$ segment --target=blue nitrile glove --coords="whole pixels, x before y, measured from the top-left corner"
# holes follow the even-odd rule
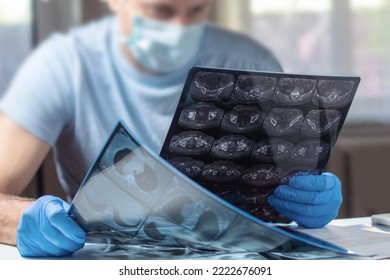
[[[70,255],[84,246],[86,238],[86,234],[78,224],[70,218],[67,212],[69,208],[69,204],[59,198],[52,196],[43,196],[37,200],[25,210],[19,223],[17,230],[17,247],[21,255],[25,257],[34,257],[63,256]]]
[[[324,173],[321,175],[307,175],[294,177],[290,180],[289,185],[282,185],[276,188],[273,195],[269,197],[268,202],[279,212],[292,220],[296,221],[298,225],[309,228],[319,228],[324,226],[337,216],[342,201],[341,184],[339,179],[334,175],[330,173]]]

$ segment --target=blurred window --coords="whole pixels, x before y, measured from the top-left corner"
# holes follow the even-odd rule
[[[390,22],[390,0],[252,0],[217,0],[220,15],[217,14],[217,21],[224,26],[246,33],[266,45],[279,59],[285,72],[339,75],[359,75],[362,80],[347,121],[356,123],[369,122],[390,122],[390,33],[388,29]]]
[[[20,65],[32,48],[32,9],[31,0],[0,0],[0,98],[8,86],[10,81]]]

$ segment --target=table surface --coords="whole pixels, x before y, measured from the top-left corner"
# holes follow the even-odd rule
[[[16,260],[23,259],[18,252],[17,248],[16,247],[2,244],[0,244],[0,260]],[[362,218],[340,219],[333,220],[329,225],[334,226],[349,226],[365,224],[370,223],[370,218],[368,217],[362,217]],[[322,229],[326,230],[327,226],[326,226]],[[84,250],[83,248],[81,251]]]

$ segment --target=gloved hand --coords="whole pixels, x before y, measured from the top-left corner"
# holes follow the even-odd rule
[[[17,247],[21,255],[25,257],[65,256],[70,255],[84,246],[86,238],[86,234],[80,226],[73,220],[69,216],[67,212],[70,206],[64,201],[59,198],[52,196],[43,196],[37,200],[25,210],[19,223],[17,230]]]
[[[273,195],[269,197],[268,202],[279,212],[297,223],[298,225],[309,228],[319,228],[324,226],[337,216],[342,201],[341,186],[340,180],[334,175],[330,173],[324,173],[321,175],[307,175],[294,177],[290,180],[289,185],[282,185],[276,188]]]

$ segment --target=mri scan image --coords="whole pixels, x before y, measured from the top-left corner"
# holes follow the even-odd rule
[[[84,259],[94,258],[97,254],[103,259],[166,259],[168,255],[178,259],[193,258],[207,258],[224,259],[235,258],[252,259],[255,253],[266,258],[270,254],[281,253],[285,254],[301,251],[312,254],[317,253],[319,257],[326,252],[342,257],[349,258],[348,251],[342,248],[315,238],[308,239],[263,222],[264,221],[252,217],[250,213],[235,207],[209,192],[179,173],[176,169],[169,167],[166,162],[146,148],[141,146],[129,133],[127,137],[128,147],[132,147],[131,152],[116,158],[114,165],[101,170],[100,161],[109,157],[106,151],[123,150],[115,145],[119,143],[121,124],[119,124],[80,188],[72,203],[69,214],[86,232],[88,244],[75,256]],[[154,189],[144,186],[129,185],[115,169],[128,174],[138,174],[142,166],[151,168],[143,170],[152,174],[159,179]],[[266,206],[259,210],[253,208],[249,211],[259,211],[258,215],[264,215],[264,219],[272,219],[270,213],[276,214],[275,210]],[[140,181],[136,184],[148,184],[148,182]]]
[[[199,72],[195,76],[190,88],[190,93],[191,97],[195,100],[202,101],[216,101],[229,99],[231,96],[233,88],[235,83],[235,79],[233,75],[224,73],[206,72]]]
[[[240,208],[254,216],[266,221],[282,223],[289,223],[292,221],[278,213],[272,206],[268,205],[262,205],[252,206],[252,207],[247,204],[236,205]]]
[[[189,73],[176,111],[160,154],[162,158],[169,160],[173,158],[185,156],[204,163],[201,173],[197,167],[196,172],[182,163],[182,172],[211,192],[219,195],[224,192],[223,198],[258,218],[268,222],[284,222],[288,220],[265,204],[253,204],[249,202],[259,196],[258,189],[266,189],[272,191],[280,184],[285,184],[293,176],[316,175],[323,172],[345,119],[359,83],[359,77],[340,77],[232,70],[195,67]],[[247,202],[237,203],[245,198]]]
[[[302,125],[301,132],[306,135],[316,137],[333,133],[334,134],[337,132],[341,118],[341,113],[336,110],[311,110],[307,115]]]
[[[322,161],[324,161],[329,154],[330,150],[330,145],[326,142],[315,139],[311,139],[299,143],[295,145],[292,151],[291,156],[291,161],[299,163],[309,165],[309,164],[314,165]]]
[[[179,119],[178,123],[183,126],[192,129],[207,129],[212,128],[219,127],[225,112],[220,108],[212,104],[208,103],[204,103],[200,102],[202,103],[197,103],[186,108],[182,112]]]
[[[266,102],[272,100],[277,82],[277,78],[275,77],[264,76],[246,75],[239,76],[233,92],[232,98],[236,100],[241,103],[248,104],[254,104]]]
[[[282,185],[287,185],[292,177],[297,176],[313,175],[317,175],[321,174],[321,170],[317,170],[311,166],[295,166],[291,168],[286,170],[285,170],[279,183]]]
[[[204,133],[195,131],[196,132],[186,131],[172,137],[170,145],[170,150],[178,154],[185,155],[196,155],[207,154],[210,150],[213,144],[214,138]]]
[[[300,109],[280,108],[274,108],[270,113],[265,119],[263,127],[269,136],[282,136],[299,132],[304,119],[304,115]]]
[[[194,67],[189,73],[159,156],[155,155],[148,147],[140,145],[136,139],[122,124],[118,124],[93,166],[86,176],[73,201],[69,214],[87,233],[88,241],[94,244],[103,244],[100,256],[107,254],[121,258],[163,258],[168,256],[176,259],[211,257],[216,259],[240,257],[251,258],[255,255],[266,258],[311,258],[327,256],[342,258],[350,258],[346,250],[318,239],[297,235],[292,231],[287,233],[279,224],[292,222],[267,203],[267,199],[279,185],[286,184],[295,176],[319,175],[323,172],[356,92],[360,79],[356,77],[340,77],[290,74]]]
[[[247,184],[252,186],[259,187],[270,186],[278,184],[281,178],[282,172],[283,170],[274,166],[270,164],[258,164],[244,171],[242,178],[243,182]]]
[[[270,138],[261,141],[261,142],[255,144],[251,155],[255,159],[264,162],[280,162],[288,159],[293,148],[294,144],[282,138]]]
[[[69,214],[87,233],[89,241],[106,245],[102,255],[108,252],[116,257],[163,258],[167,256],[180,258],[210,256],[217,258],[253,258],[255,253],[265,258],[306,258],[316,256],[351,257],[341,248],[315,240],[309,244],[304,237],[297,237],[290,231],[288,235],[281,229],[267,223],[291,222],[266,203],[267,199],[278,185],[287,183],[292,177],[320,174],[324,169],[332,148],[343,123],[359,82],[358,78],[304,76],[284,74],[248,72],[222,69],[193,68],[189,75],[176,112],[159,157],[137,143],[121,125],[116,129],[76,195]],[[312,79],[315,84],[313,90],[309,85]]]
[[[316,88],[317,81],[313,79],[291,78],[280,78],[274,97],[274,101],[279,105],[288,106],[294,106],[301,105],[306,103],[311,102],[314,92]]]
[[[186,175],[191,178],[195,178],[199,176],[201,173],[204,166],[204,162],[200,160],[195,160],[189,157],[177,157],[172,159],[166,160],[171,164],[177,169]]]
[[[335,108],[344,106],[351,102],[353,97],[353,90],[355,85],[355,81],[333,80],[320,80],[318,84],[318,88],[313,98],[313,103],[320,107],[327,108]]]
[[[213,145],[211,149],[211,155],[224,159],[232,159],[241,158],[247,156],[249,156],[252,150],[254,143],[254,141],[244,136],[238,135],[228,135],[215,140]]]
[[[228,190],[224,190],[218,193],[218,195],[231,203],[235,205],[241,205],[239,206],[248,205],[248,207],[254,206],[252,207],[259,207],[259,205],[267,205],[267,200],[269,196],[273,194],[273,189],[259,189],[255,192],[250,192],[243,190],[242,189],[242,188],[237,187],[234,189]]]
[[[239,180],[242,174],[244,167],[230,161],[216,161],[209,164],[205,165],[203,170],[201,174],[201,179],[212,182],[221,182],[219,183],[234,181]]]
[[[256,131],[261,129],[265,116],[264,112],[261,112],[259,108],[254,106],[244,106],[240,105],[235,107],[230,111],[225,114],[222,121],[221,126],[222,129],[235,133],[243,133]]]

